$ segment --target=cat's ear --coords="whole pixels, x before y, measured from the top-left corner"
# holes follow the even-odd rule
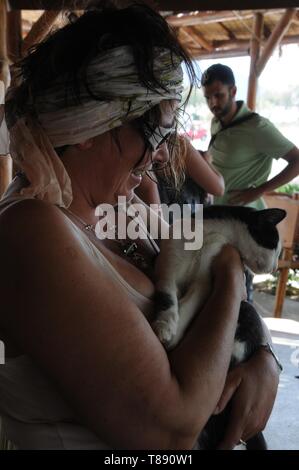
[[[280,222],[285,218],[287,214],[285,210],[277,208],[269,208],[271,209],[266,209],[258,211],[256,214],[259,220],[264,221],[270,222],[274,225],[276,225]]]

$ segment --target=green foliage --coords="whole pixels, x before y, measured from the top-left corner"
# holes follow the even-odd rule
[[[288,275],[288,279],[286,287],[286,291],[285,295],[290,296],[294,299],[299,299],[299,289],[294,286],[294,282],[299,282],[299,270],[289,269]],[[274,295],[276,294],[276,290],[279,276],[279,272],[278,271],[272,275],[271,278],[257,284],[255,284],[255,288],[260,291]]]
[[[262,93],[259,94],[259,106],[261,109],[273,106],[281,106],[282,104],[286,107],[292,107],[296,106],[299,107],[299,91],[298,86],[294,84],[294,85],[288,87],[288,89],[283,89],[283,87],[275,93],[270,89],[269,90],[263,89]]]
[[[277,192],[286,193],[290,195],[294,194],[295,193],[299,192],[299,184],[295,183],[288,183],[276,189]]]

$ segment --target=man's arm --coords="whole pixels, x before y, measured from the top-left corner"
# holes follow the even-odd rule
[[[299,148],[295,147],[291,150],[284,156],[282,158],[288,162],[288,165],[280,173],[270,180],[266,182],[257,188],[255,189],[260,189],[262,193],[272,191],[294,179],[299,173]]]
[[[260,198],[264,193],[272,191],[294,179],[299,173],[299,149],[295,146],[286,154],[282,158],[288,162],[288,165],[277,175],[268,181],[257,187],[253,187],[245,190],[240,190],[230,191],[231,197],[229,201],[232,204],[240,204],[244,205],[249,203]]]

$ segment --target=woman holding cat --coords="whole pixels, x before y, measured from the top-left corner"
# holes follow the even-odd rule
[[[93,228],[98,220],[95,209],[103,203],[115,206],[120,195],[131,202],[143,173],[154,163],[159,165],[158,149],[169,132],[173,132],[181,90],[182,76],[181,62],[185,62],[192,76],[192,65],[162,17],[146,7],[136,5],[120,10],[92,10],[53,34],[21,63],[17,88],[11,91],[7,104],[8,123],[11,134],[11,151],[22,172],[9,187],[0,205],[0,233],[2,274],[0,332],[6,347],[6,363],[0,367],[0,404],[6,436],[20,449],[192,449],[209,416],[233,397],[231,420],[222,447],[233,448],[240,438],[246,439],[264,427],[273,405],[278,383],[278,373],[272,356],[261,349],[246,363],[227,374],[240,303],[245,296],[242,264],[236,250],[227,246],[213,263],[214,283],[209,299],[178,347],[167,354],[152,330],[148,320],[153,314],[154,279],[150,268],[159,250],[153,240],[99,240]]]

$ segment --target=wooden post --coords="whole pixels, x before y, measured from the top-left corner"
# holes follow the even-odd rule
[[[7,43],[6,39],[7,23],[7,19],[6,4],[5,0],[0,0],[0,78],[4,83],[6,89],[9,83],[9,69],[7,53]]]
[[[250,64],[250,70],[248,86],[247,100],[247,104],[250,109],[254,111],[256,106],[256,96],[257,92],[258,78],[256,72],[256,64],[259,57],[260,51],[260,46],[262,37],[263,25],[263,13],[255,13],[254,20],[254,29],[251,41],[250,50],[251,63]]]
[[[0,73],[1,87],[0,117],[0,126],[2,126],[2,132],[3,130],[4,109],[3,102],[4,104],[5,90],[9,84],[10,78],[7,53],[6,28],[7,24],[6,0],[0,0]],[[2,154],[0,157],[0,198],[10,182],[12,177],[12,161],[10,155]]]
[[[60,12],[60,11],[49,10],[44,12],[36,22],[32,25],[31,29],[24,40],[21,47],[21,51],[23,56],[27,53],[28,49],[33,45],[41,41],[46,35],[50,29]]]
[[[278,280],[275,300],[274,315],[275,318],[281,318],[285,295],[288,278],[289,266],[288,267],[284,267],[279,270],[280,271]],[[285,248],[283,251],[283,260],[289,262],[292,260],[293,252],[293,248]]]
[[[7,50],[9,59],[13,62],[19,60],[21,56],[20,52],[21,48],[22,37],[21,16],[21,11],[15,10],[7,13]]]
[[[191,27],[189,26],[188,26],[184,28],[184,32],[187,34],[188,34],[195,44],[199,44],[201,47],[210,52],[214,49],[212,44],[208,41],[198,32]]]
[[[280,42],[289,27],[296,12],[296,8],[288,8],[285,12],[276,26],[273,30],[267,42],[261,55],[257,62],[256,66],[256,70],[257,76],[260,76],[266,64],[273,52],[275,48]]]
[[[5,155],[7,156],[0,156],[0,198],[5,191],[10,183],[12,179],[12,159],[10,155]]]

